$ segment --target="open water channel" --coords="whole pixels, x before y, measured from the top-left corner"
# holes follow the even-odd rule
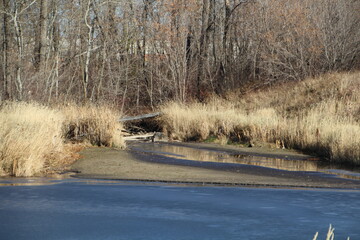
[[[325,234],[330,223],[335,227],[336,239],[344,239],[348,236],[355,240],[360,239],[360,192],[343,190],[279,189],[187,186],[183,185],[143,184],[134,182],[81,180],[70,179],[66,180],[28,179],[2,179],[0,190],[0,239],[120,239],[129,240],[142,239],[146,240],[155,239],[222,239],[227,240],[236,239],[240,240],[253,239],[269,240],[282,239],[302,240],[313,239],[314,232],[319,231],[319,239],[325,239]]]
[[[360,240],[360,190],[252,188],[150,183],[123,181],[90,180],[70,178],[64,179],[32,178],[28,179],[12,178],[0,178],[0,239],[87,239],[156,240],[160,239],[189,240],[276,240],[280,239],[303,240],[312,240],[315,233],[319,231],[318,240],[324,239],[330,223],[335,227],[335,240],[342,240],[349,236],[353,240]],[[154,152],[175,157],[175,164],[189,164],[186,159],[201,161],[220,161],[224,164],[249,164],[291,171],[316,171],[325,167],[312,161],[302,164],[298,161],[285,161],[280,159],[252,158],[226,155],[214,151],[206,153],[187,148],[174,150],[176,146],[148,144],[135,151]],[[346,177],[358,179],[359,174],[355,172],[353,177],[346,172]]]

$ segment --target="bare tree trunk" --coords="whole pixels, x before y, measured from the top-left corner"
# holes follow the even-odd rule
[[[227,48],[228,36],[230,25],[230,12],[231,14],[230,7],[228,1],[229,0],[224,0],[224,29],[222,43],[222,54],[221,61],[219,67],[219,76],[218,83],[219,88],[217,88],[218,94],[222,93],[222,88],[226,86],[227,84],[227,67],[228,57]]]
[[[199,46],[198,61],[197,82],[197,97],[199,101],[204,100],[202,99],[201,88],[201,84],[204,80],[204,61],[207,60],[208,42],[208,38],[209,38],[208,34],[212,23],[210,21],[212,8],[211,0],[203,0],[202,19],[201,32]]]
[[[96,99],[99,100],[101,96],[102,90],[103,80],[105,76],[104,75],[105,69],[107,58],[107,46],[105,42],[104,45],[102,53],[102,64],[100,72],[100,76],[98,84],[97,83]]]
[[[88,3],[87,9],[85,15],[85,22],[88,29],[87,47],[86,54],[84,69],[83,84],[83,93],[84,101],[87,101],[88,95],[88,90],[87,90],[89,82],[89,67],[91,55],[92,47],[93,43],[94,25],[94,21],[93,17],[91,21],[89,24],[88,19],[90,10],[93,5],[92,0],[89,0]]]
[[[3,44],[2,48],[3,52],[3,61],[2,65],[3,71],[3,81],[4,95],[4,99],[6,100],[10,98],[10,94],[9,81],[10,81],[9,74],[9,65],[8,61],[9,57],[9,39],[8,22],[9,18],[6,12],[7,12],[8,8],[8,0],[4,0],[2,1],[3,5]]]
[[[39,23],[35,41],[35,45],[34,56],[35,58],[34,65],[37,71],[44,73],[46,63],[47,45],[47,27],[48,23],[47,19],[48,15],[48,0],[41,0],[40,3]]]
[[[121,113],[122,115],[124,112],[125,102],[126,100],[128,88],[129,74],[129,72],[130,60],[128,52],[126,55],[126,61],[125,78],[125,87],[122,98]]]
[[[21,26],[18,21],[18,4],[15,4],[15,11],[12,19],[14,23],[16,39],[17,53],[17,60],[15,70],[16,68],[16,82],[15,82],[18,94],[18,99],[22,101],[23,95],[23,83],[21,73],[22,75],[22,69],[23,49],[23,40]]]
[[[47,26],[48,6],[48,0],[41,0],[40,19],[40,40],[39,45],[40,43],[39,49],[40,59],[39,68],[41,72],[45,72],[44,71],[46,67],[46,63],[47,45]]]
[[[118,31],[115,23],[116,11],[116,6],[114,2],[109,1],[108,6],[108,18],[110,30],[111,35],[114,37],[117,35]],[[116,40],[117,42],[117,39],[113,39]]]
[[[150,84],[149,81],[147,71],[146,55],[148,54],[147,49],[148,48],[147,43],[148,28],[147,23],[148,18],[149,14],[150,1],[148,0],[144,0],[144,6],[142,18],[143,23],[143,29],[142,48],[142,73],[144,81],[145,84],[148,89]]]
[[[47,24],[51,30],[47,38],[50,39],[45,43],[50,44],[46,48],[46,53],[44,54],[48,57],[41,62],[46,66],[42,66],[41,74],[48,74],[47,80],[48,78],[46,85],[48,89],[48,103],[52,98],[54,90],[55,92],[55,97],[57,100],[59,93],[59,67],[60,55],[59,51],[60,39],[60,34],[58,14],[58,3],[54,0],[52,0],[51,3],[50,14],[49,19]],[[48,63],[51,63],[51,70],[49,67]]]
[[[55,58],[55,63],[56,61],[55,68],[54,78],[55,82],[55,96],[57,100],[59,96],[59,78],[60,58],[60,40],[61,36],[60,35],[60,30],[58,12],[58,4],[56,0],[52,0],[52,11],[53,15],[52,26],[52,43],[53,55]]]

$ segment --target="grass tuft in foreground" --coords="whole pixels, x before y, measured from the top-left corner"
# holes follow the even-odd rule
[[[35,103],[13,102],[6,102],[0,107],[0,176],[29,176],[40,175],[53,169],[63,167],[76,157],[75,152],[81,149],[82,143],[87,141],[93,145],[104,146],[113,146],[121,147],[125,146],[120,133],[122,126],[116,120],[117,114],[106,107],[99,107],[91,106],[81,107],[73,105],[57,108],[51,108]],[[77,140],[77,145],[72,144],[73,140]]]
[[[41,172],[48,164],[47,159],[51,157],[59,156],[63,150],[62,125],[64,118],[60,111],[54,110],[37,104],[21,103],[7,103],[0,109],[0,167],[1,175],[31,176],[35,173]]]
[[[330,224],[326,238],[326,240],[334,240],[335,236],[334,232],[335,228],[333,228],[331,224]],[[317,240],[318,236],[318,231],[314,236],[313,240]],[[347,240],[350,240],[350,237],[348,237]]]
[[[275,144],[279,147],[293,148],[306,151],[327,158],[331,161],[360,164],[360,72],[355,73],[330,74],[314,79],[309,79],[302,82],[288,84],[251,92],[239,97],[233,93],[227,100],[216,98],[209,99],[207,103],[203,104],[198,103],[184,104],[173,102],[166,104],[161,108],[164,115],[162,119],[165,132],[173,139],[185,140],[204,140],[211,136],[215,136],[222,142],[230,141],[243,143],[260,142],[266,142]]]

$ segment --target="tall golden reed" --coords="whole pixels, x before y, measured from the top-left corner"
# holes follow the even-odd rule
[[[204,140],[211,135],[240,142],[259,141],[274,143],[280,142],[283,147],[300,149],[323,156],[331,161],[360,164],[360,72],[355,73],[328,74],[318,78],[305,80],[296,84],[287,84],[249,93],[240,97],[233,95],[229,97],[230,101],[217,98],[212,98],[205,104],[196,103],[184,104],[173,102],[166,104],[161,108],[164,113],[163,120],[164,129],[173,139],[188,140]]]
[[[0,176],[8,175],[17,176],[29,176],[40,175],[49,171],[52,167],[62,165],[65,158],[69,158],[72,154],[69,150],[69,142],[88,142],[94,145],[124,147],[124,142],[120,132],[122,128],[121,124],[117,122],[118,115],[108,107],[94,106],[81,106],[71,105],[53,108],[48,107],[35,103],[13,102],[7,102],[2,105],[0,109]]]
[[[35,103],[6,103],[0,111],[0,175],[31,176],[42,171],[48,164],[46,160],[51,155],[59,155],[63,151],[62,124],[64,119],[62,114],[58,110],[53,110]]]
[[[101,105],[87,105],[81,106],[74,104],[68,104],[65,106],[60,107],[65,119],[63,123],[63,134],[64,138],[72,141],[79,142],[86,141],[93,145],[100,146],[109,146],[122,148],[125,144],[121,134],[122,124],[118,121],[120,114],[107,106]]]

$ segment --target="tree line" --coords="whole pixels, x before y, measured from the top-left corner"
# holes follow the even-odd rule
[[[1,46],[0,100],[34,100],[42,102],[63,101],[103,101],[120,106],[122,110],[131,107],[154,107],[168,100],[186,101],[190,99],[201,100],[213,92],[220,95],[254,81],[267,84],[277,81],[299,81],[305,78],[331,71],[349,71],[360,69],[360,0],[108,0],[1,0],[0,7]]]

